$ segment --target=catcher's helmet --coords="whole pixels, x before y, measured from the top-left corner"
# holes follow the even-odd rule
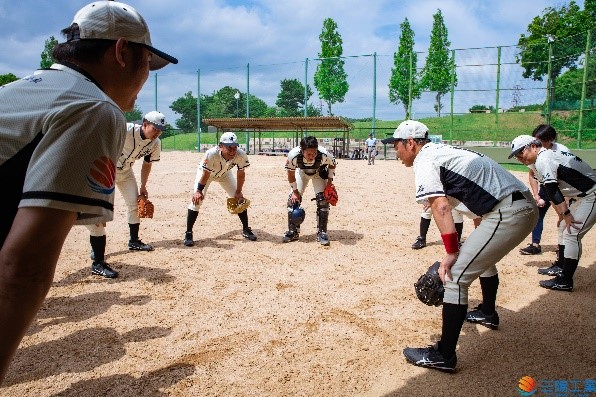
[[[299,202],[295,202],[293,205],[292,212],[291,210],[290,216],[292,224],[298,226],[304,221],[305,217],[305,212],[303,208],[301,207]]]

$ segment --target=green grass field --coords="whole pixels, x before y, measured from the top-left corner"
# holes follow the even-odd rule
[[[426,124],[433,135],[443,135],[443,140],[468,141],[486,141],[509,142],[519,134],[530,134],[535,126],[544,122],[539,112],[523,112],[521,113],[480,114],[467,114],[454,116],[452,121],[451,116],[422,119],[420,121]],[[196,133],[182,134],[162,138],[162,146],[164,150],[196,150],[198,142],[198,137]],[[391,121],[377,120],[375,126],[377,138],[383,138],[391,134],[402,120]],[[349,138],[365,140],[372,128],[372,122],[354,122]],[[294,137],[295,131],[262,131],[259,135],[263,138],[273,138],[278,139]],[[572,139],[559,131],[559,141],[572,149],[578,148],[577,139]],[[329,138],[342,137],[344,132],[338,131],[316,131],[315,136],[323,138]],[[216,133],[201,133],[201,144],[216,144]],[[582,149],[596,149],[596,140],[591,140],[584,139],[581,146]],[[246,134],[240,130],[238,136],[241,146],[246,144]],[[251,131],[251,145],[254,137]],[[258,141],[259,133],[256,133]]]

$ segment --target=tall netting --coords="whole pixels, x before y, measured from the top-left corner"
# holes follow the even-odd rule
[[[453,71],[457,77],[441,95],[424,89],[419,97],[411,99],[411,118],[424,119],[432,130],[445,141],[470,144],[474,140],[479,145],[507,145],[516,134],[529,133],[538,123],[549,123],[555,126],[570,147],[594,146],[596,139],[596,70],[593,31],[565,38],[545,38],[544,42],[524,49],[514,46],[457,49],[448,52],[454,60]],[[366,136],[372,129],[379,138],[389,134],[406,115],[404,104],[389,101],[389,83],[394,62],[392,54],[370,54],[342,57],[349,88],[342,101],[329,104],[320,96],[314,83],[314,76],[322,61],[316,57],[266,65],[253,62],[216,70],[199,70],[195,73],[176,73],[174,67],[152,75],[140,94],[137,103],[144,112],[156,109],[165,113],[170,124],[175,127],[181,115],[173,112],[170,107],[175,100],[189,94],[196,99],[198,94],[210,96],[224,87],[230,87],[240,93],[236,101],[231,97],[219,107],[202,108],[201,118],[240,117],[268,117],[279,115],[275,108],[282,80],[296,80],[309,86],[313,93],[308,99],[309,109],[308,116],[330,114],[369,122],[366,127],[356,127],[351,136]],[[241,143],[251,145],[251,151],[281,149],[289,144],[287,134],[268,135],[259,148],[254,146],[258,136],[257,132],[239,132]],[[197,147],[213,143],[210,131],[170,131],[177,137],[174,146],[187,147],[190,141]],[[331,141],[342,139],[342,131],[318,132],[320,137]],[[417,55],[416,74],[423,71],[428,54],[420,51]],[[531,58],[522,59],[522,50],[533,53]],[[475,123],[476,118],[491,119],[490,123]],[[252,99],[247,109],[247,93],[259,100]],[[483,131],[476,131],[479,124],[484,125]],[[440,117],[442,122],[433,122]]]

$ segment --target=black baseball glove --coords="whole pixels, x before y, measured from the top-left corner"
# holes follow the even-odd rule
[[[419,300],[425,304],[431,306],[439,306],[443,303],[444,291],[444,287],[439,275],[438,270],[440,266],[440,262],[437,261],[428,268],[427,272],[420,276],[418,280],[414,285],[416,294]]]

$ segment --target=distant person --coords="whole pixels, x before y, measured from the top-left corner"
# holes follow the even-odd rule
[[[378,139],[374,138],[372,133],[369,133],[369,137],[365,140],[365,144],[367,151],[368,165],[374,165],[375,158],[377,153],[377,149],[376,147]]]
[[[550,269],[555,277],[549,280],[540,281],[539,285],[544,288],[562,291],[572,291],[574,286],[573,277],[578,265],[583,249],[582,240],[596,222],[596,173],[592,167],[573,154],[565,151],[559,151],[543,148],[540,139],[526,135],[520,135],[512,141],[510,158],[514,157],[519,161],[527,166],[534,165],[536,176],[545,189],[548,199],[559,216],[559,220],[557,224],[559,232],[558,237],[562,269]],[[594,249],[593,240],[588,248]]]
[[[424,248],[427,244],[426,239],[427,234],[430,227],[432,216],[432,211],[430,207],[430,203],[426,202],[423,205],[423,211],[420,217],[420,224],[419,228],[420,230],[419,235],[416,239],[411,248],[416,250]],[[454,222],[456,231],[458,234],[458,242],[461,242],[461,239],[463,231],[463,214],[455,208],[452,211],[452,215]]]
[[[55,269],[65,239],[74,224],[93,224],[113,220],[115,165],[124,143],[126,120],[123,112],[132,110],[138,93],[147,79],[150,70],[157,70],[171,63],[177,63],[176,59],[152,47],[148,28],[143,18],[133,7],[114,1],[99,1],[83,7],[75,16],[71,25],[62,30],[67,42],[55,45],[52,56],[56,62],[47,70],[40,70],[29,76],[0,88],[0,179],[4,184],[3,200],[5,205],[0,213],[0,365],[0,383],[6,374],[10,362],[23,336],[36,315],[52,283]],[[53,350],[47,359],[57,359],[61,353]]]
[[[399,125],[391,138],[383,139],[383,143],[393,143],[399,159],[405,166],[414,168],[415,198],[418,203],[429,201],[435,222],[441,234],[446,252],[438,271],[445,288],[442,310],[441,339],[434,345],[418,348],[405,348],[403,353],[408,363],[419,366],[454,373],[457,362],[456,348],[464,321],[476,323],[496,330],[499,325],[499,318],[496,308],[496,299],[499,283],[497,263],[529,234],[537,220],[537,207],[527,187],[513,175],[487,156],[468,150],[447,145],[429,142],[428,127],[419,121],[407,120]],[[483,217],[480,223],[470,234],[460,248],[451,209],[461,203],[468,209],[467,214],[474,219]],[[482,294],[482,303],[468,313],[468,290],[472,282],[479,277]]]

